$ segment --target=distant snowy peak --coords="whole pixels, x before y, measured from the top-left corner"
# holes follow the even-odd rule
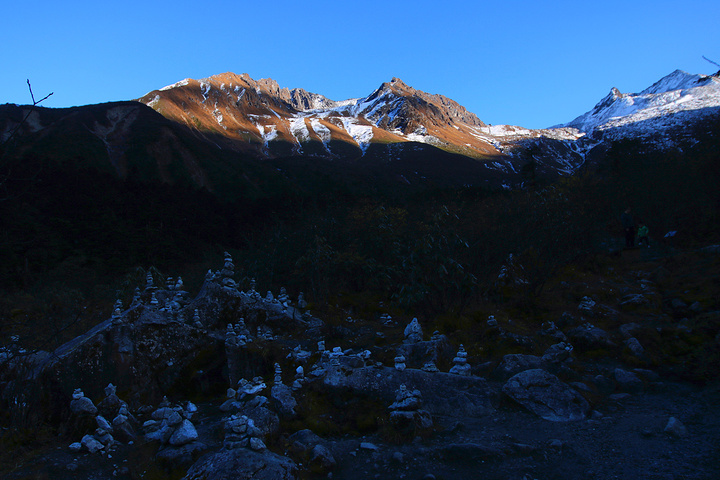
[[[638,94],[623,94],[616,87],[591,110],[563,126],[577,129],[588,134],[595,130],[605,131],[622,127],[631,128],[635,125],[644,128],[658,122],[666,124],[669,115],[685,113],[677,117],[683,121],[687,120],[687,116],[693,112],[702,115],[704,109],[720,107],[720,79],[717,74],[712,76],[690,74],[680,70],[676,70]]]
[[[657,94],[679,90],[684,90],[708,85],[718,80],[716,77],[696,74],[691,74],[680,70],[676,70],[660,80],[640,93],[640,95]]]

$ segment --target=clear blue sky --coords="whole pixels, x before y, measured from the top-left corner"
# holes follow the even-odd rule
[[[720,69],[702,59],[704,55],[720,64],[720,1],[621,1],[599,2],[565,1],[353,1],[149,1],[17,1],[2,2],[0,103],[31,103],[25,79],[30,79],[36,98],[55,92],[43,106],[62,107],[131,99],[185,78],[202,78],[222,72],[248,73],[252,78],[273,78],[283,87],[298,87],[338,100],[368,95],[383,82],[397,76],[416,89],[449,96],[490,124],[511,124],[537,128],[567,122],[591,108],[614,87],[626,93],[638,92],[676,69],[708,75]]]

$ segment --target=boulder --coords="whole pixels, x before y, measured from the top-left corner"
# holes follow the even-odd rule
[[[534,355],[516,354],[509,354],[504,356],[501,362],[495,370],[495,375],[500,378],[507,379],[520,372],[531,369],[536,369],[541,367],[543,360],[539,357]]]
[[[567,335],[574,345],[585,350],[590,350],[604,348],[614,345],[610,339],[609,334],[605,331],[591,324],[587,324],[570,330]]]
[[[629,294],[622,297],[619,301],[619,305],[625,310],[629,310],[649,303],[648,299],[644,295],[640,294]]]
[[[634,373],[618,368],[614,369],[614,376],[618,389],[622,391],[635,393],[641,391],[643,387],[643,381]]]
[[[207,479],[220,480],[232,480],[243,478],[258,480],[297,480],[297,465],[290,459],[265,450],[259,452],[245,448],[234,448],[236,449],[223,450],[203,457],[188,470],[184,480],[203,480]]]
[[[502,390],[508,396],[524,407],[546,420],[559,422],[574,421],[584,419],[590,410],[590,406],[580,394],[555,376],[541,369],[532,369],[518,373],[507,381]]]
[[[635,337],[631,337],[625,340],[625,345],[632,354],[634,356],[641,359],[644,358],[645,351],[639,341]]]
[[[204,453],[209,449],[206,444],[196,441],[178,447],[168,446],[158,451],[156,458],[161,465],[168,469],[180,469],[187,470]]]
[[[91,453],[95,453],[104,448],[104,445],[92,436],[90,435],[85,435],[81,440],[81,445]]]
[[[77,415],[88,414],[94,415],[98,412],[96,407],[90,398],[84,396],[80,396],[82,397],[75,398],[71,401],[70,406],[72,413]]]
[[[409,343],[405,342],[398,347],[397,356],[404,356],[407,367],[412,368],[419,368],[429,361],[440,363],[449,362],[453,357],[454,352],[450,344],[444,335],[436,335],[430,340],[424,341],[420,340],[413,343]]]
[[[295,409],[297,406],[297,402],[293,396],[291,388],[281,383],[272,386],[270,397],[276,410],[282,417],[291,418],[296,415]]]
[[[158,429],[148,433],[145,436],[147,440],[160,442],[162,444],[168,443],[171,436],[173,435],[174,431],[170,426],[164,425]]]
[[[544,353],[542,357],[542,361],[551,364],[560,363],[571,357],[570,356],[574,346],[570,344],[565,342],[561,342],[550,346]]]
[[[189,420],[185,419],[178,428],[174,431],[169,440],[169,443],[174,446],[180,446],[185,445],[194,441],[198,439],[198,434],[193,424]]]
[[[312,472],[321,473],[326,473],[333,469],[336,465],[336,461],[329,449],[323,445],[317,443],[310,452],[308,464]]]
[[[664,430],[667,433],[679,438],[685,438],[688,434],[687,429],[682,422],[680,422],[676,417],[671,417],[668,422]]]

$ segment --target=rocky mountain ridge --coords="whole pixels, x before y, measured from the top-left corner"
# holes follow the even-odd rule
[[[637,137],[663,139],[654,143],[660,148],[672,147],[689,139],[688,129],[700,122],[704,116],[717,114],[720,107],[720,84],[717,76],[691,75],[678,69],[639,94],[622,94],[616,88],[590,111],[565,124],[545,129],[530,129],[508,125],[488,125],[456,102],[441,95],[431,94],[412,88],[397,78],[385,83],[366,97],[337,102],[304,90],[282,88],[272,79],[253,80],[248,75],[222,74],[197,81],[188,79],[149,93],[139,99],[167,117],[202,131],[217,132],[235,141],[235,147],[262,157],[293,155],[325,156],[332,158],[347,156],[347,149],[331,149],[331,142],[340,142],[353,146],[357,156],[363,156],[371,144],[390,145],[406,148],[408,143],[429,145],[478,159],[486,169],[512,177],[530,160],[544,173],[565,175],[574,173],[603,141]],[[291,145],[290,149],[276,148],[280,144]]]

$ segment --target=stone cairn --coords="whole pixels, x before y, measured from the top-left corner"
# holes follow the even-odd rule
[[[329,364],[334,367],[339,367],[340,365],[340,359],[343,355],[343,351],[342,351],[341,347],[334,347],[332,351],[332,352],[329,353]]]
[[[152,275],[150,271],[149,270],[146,274],[146,286],[145,290],[148,291],[153,291],[157,289],[158,288],[154,286],[154,280]]]
[[[392,316],[386,313],[384,313],[380,315],[380,321],[384,326],[388,326],[388,327],[396,325],[394,324],[396,323],[392,320]]]
[[[98,409],[100,414],[96,419],[98,426],[115,435],[119,440],[128,442],[134,440],[136,436],[135,428],[137,425],[137,421],[133,415],[129,412],[127,404],[118,397],[116,393],[116,387],[111,383],[105,387],[104,392],[106,396],[98,405]],[[112,419],[112,426],[109,425],[105,418]]]
[[[139,288],[140,287],[136,287],[133,293],[133,297],[131,303],[131,308],[134,307],[138,306],[141,302],[141,292]]]
[[[298,366],[296,369],[295,378],[291,388],[294,390],[299,390],[307,381],[304,374],[304,370],[303,366]]]
[[[167,282],[167,290],[170,292],[174,292],[172,298],[166,303],[161,311],[165,311],[174,316],[178,314],[183,305],[187,303],[187,297],[188,293],[182,289],[184,284],[180,276],[176,281],[172,277],[168,277]]]
[[[273,330],[267,325],[258,325],[257,329],[256,338],[259,339],[271,341],[274,340]]]
[[[300,291],[297,302],[297,307],[301,310],[307,309],[306,308],[308,304],[304,297],[304,293]]]
[[[231,256],[228,252],[224,252],[224,265],[221,271],[220,270],[221,283],[223,287],[231,289],[236,289],[237,285],[235,281],[232,277],[234,276],[234,269],[235,267]]]
[[[406,369],[405,358],[403,355],[399,355],[394,358],[394,368],[399,371],[403,371]]]
[[[203,329],[204,325],[202,324],[200,315],[198,309],[194,310],[193,320],[193,324],[196,328]]]
[[[434,361],[430,360],[431,361],[426,362],[421,369],[426,372],[433,373],[439,372],[439,370]]]
[[[253,420],[244,415],[232,415],[224,421],[225,438],[223,444],[224,448],[228,450],[239,448],[249,448],[256,451],[261,451],[267,449],[262,439],[262,433],[260,429],[255,426]]]
[[[464,348],[462,344],[461,344],[455,358],[453,360],[454,366],[451,368],[449,373],[454,374],[465,376],[470,376],[471,372],[471,366],[467,362],[467,353]]]
[[[198,437],[197,431],[190,419],[197,409],[192,403],[188,403],[186,410],[180,405],[171,406],[168,401],[163,401],[157,410],[152,412],[150,420],[146,421],[143,425],[145,432],[145,439],[153,441],[157,441],[164,445],[169,445],[175,447],[179,447],[194,442]]]
[[[234,347],[238,346],[238,339],[232,324],[227,324],[226,332],[225,337],[225,341],[226,347]]]
[[[250,342],[252,342],[252,338],[250,332],[245,323],[244,318],[240,318],[237,324],[234,325],[234,330],[239,342],[243,344]]]
[[[574,348],[573,345],[567,342],[561,342],[550,346],[544,353],[542,357],[542,361],[548,363],[554,364],[555,363],[560,363],[570,358],[572,352]]]
[[[236,388],[229,388],[227,394],[228,398],[241,402],[249,408],[258,407],[268,402],[267,397],[259,394],[267,388],[263,378],[258,376],[249,381],[248,379],[242,378],[237,383]]]
[[[295,409],[297,406],[297,402],[292,394],[292,388],[282,383],[282,371],[281,366],[277,363],[275,363],[274,383],[270,395],[274,406],[278,413],[283,416],[291,418],[296,415]]]
[[[243,319],[240,319],[238,323],[234,325],[232,324],[228,324],[226,329],[225,340],[226,347],[241,347],[252,341],[252,338],[249,331],[246,326]]]
[[[263,299],[262,298],[261,294],[257,291],[256,290],[256,280],[255,278],[251,278],[250,283],[250,288],[247,294],[250,297],[255,301],[259,301]]]
[[[395,402],[388,407],[390,414],[389,416],[390,422],[399,432],[404,434],[411,433],[416,433],[420,430],[426,430],[432,428],[433,423],[432,418],[429,412],[421,409],[422,405],[422,396],[419,390],[410,390],[402,383],[396,393]]]
[[[285,287],[281,287],[280,292],[278,296],[278,301],[284,308],[288,307],[290,303],[290,299],[289,295],[288,295]]]
[[[544,322],[541,326],[540,334],[542,335],[549,336],[553,337],[559,340],[564,341],[568,339],[565,335],[557,326],[552,320],[548,322]]]
[[[111,321],[112,325],[120,325],[123,323],[122,312],[122,307],[123,307],[121,299],[117,299],[114,306],[113,312],[111,316]]]
[[[409,344],[417,343],[423,341],[423,334],[422,329],[417,319],[418,318],[414,318],[406,327],[404,331],[404,343]]]
[[[74,391],[70,405],[71,410],[75,415],[89,414],[93,415],[97,413],[97,408],[94,404],[91,399],[85,396],[82,390],[78,388]]]
[[[274,383],[275,385],[282,384],[282,371],[281,367],[279,363],[275,363],[274,366]]]
[[[101,451],[109,452],[117,441],[113,435],[114,434],[121,440],[129,442],[136,438],[134,425],[137,420],[129,413],[127,404],[118,398],[116,394],[116,387],[110,383],[105,389],[106,398],[96,407],[90,398],[85,397],[81,389],[76,389],[72,396],[70,407],[73,414],[81,416],[86,415],[94,416],[96,428],[93,433],[84,435],[80,442],[75,442],[69,446],[70,452],[78,453],[84,450],[93,453]],[[112,423],[105,418],[113,418]]]

